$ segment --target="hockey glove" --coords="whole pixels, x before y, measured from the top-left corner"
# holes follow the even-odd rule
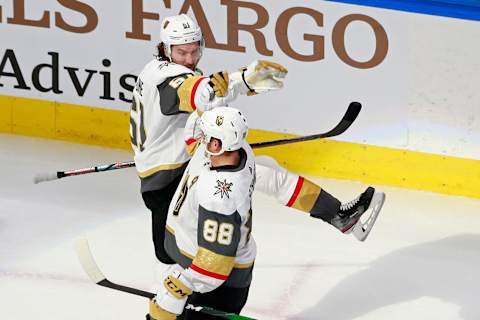
[[[154,311],[160,311],[157,316],[163,316],[163,318],[156,318],[151,313],[151,317],[157,320],[165,320],[176,319],[174,318],[168,318],[167,315],[178,315],[182,313],[189,295],[192,294],[192,286],[188,280],[178,271],[174,271],[173,273],[167,276],[164,280],[164,284],[158,291],[154,301],[159,308],[154,308]]]
[[[221,71],[213,74],[209,77],[210,79],[209,84],[212,88],[214,92],[217,97],[223,97],[227,96],[228,93],[229,75],[227,71]]]
[[[247,67],[241,69],[242,75],[242,79],[248,89],[247,95],[252,95],[269,91],[281,89],[283,86],[283,81],[288,71],[284,66],[274,62],[263,60],[256,60]]]
[[[167,311],[163,309],[156,303],[155,299],[149,301],[149,315],[148,319],[151,320],[175,320],[177,316],[177,315]]]

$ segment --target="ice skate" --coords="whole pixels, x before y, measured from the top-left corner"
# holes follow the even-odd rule
[[[352,233],[360,241],[364,241],[370,232],[383,205],[385,198],[385,194],[382,192],[376,192],[373,187],[368,187],[359,197],[347,203],[341,205],[338,214],[329,222],[334,226],[345,234]]]

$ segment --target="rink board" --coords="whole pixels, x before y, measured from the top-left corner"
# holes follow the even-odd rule
[[[195,17],[204,30],[206,45],[199,67],[207,74],[220,70],[234,71],[256,59],[264,59],[279,62],[289,69],[284,89],[271,94],[238,98],[232,105],[244,111],[252,128],[301,135],[312,134],[335,123],[351,101],[360,101],[364,107],[354,127],[337,139],[342,141],[480,160],[480,120],[478,116],[480,72],[478,22],[328,1],[278,0],[226,1],[187,0],[173,1],[122,1],[115,4],[115,15],[111,15],[112,5],[109,1],[92,0],[85,6],[70,8],[66,2],[52,1],[5,2],[0,5],[0,36],[2,43],[0,50],[0,95],[56,102],[66,106],[79,105],[128,112],[135,79],[143,67],[153,56],[155,46],[158,42],[161,20],[168,15],[186,12]],[[73,135],[77,127],[71,129]]]
[[[419,152],[327,139],[255,150],[257,154],[272,156],[289,169],[303,174],[362,181],[366,183],[397,186],[448,194],[480,198],[480,161],[476,160]],[[35,136],[130,150],[129,136],[129,116],[128,112],[16,97],[0,96],[0,132]],[[249,135],[249,142],[266,141],[289,137],[294,135],[252,129]]]
[[[137,76],[151,58],[158,40],[161,21],[165,16],[186,12],[195,17],[205,33],[206,47],[199,65],[206,75],[219,70],[234,71],[256,59],[266,59],[282,63],[290,70],[283,90],[251,97],[240,96],[232,105],[247,115],[251,129],[250,141],[263,141],[287,136],[313,134],[334,127],[351,101],[360,101],[364,107],[356,122],[348,131],[332,140],[325,140],[266,149],[257,152],[273,155],[288,168],[306,174],[363,181],[480,198],[480,128],[478,84],[480,80],[480,27],[475,19],[464,19],[399,11],[387,4],[404,5],[429,1],[317,1],[296,0],[208,1],[204,0],[156,1],[131,0],[114,3],[115,15],[111,14],[113,4],[107,1],[94,0],[72,7],[70,1],[11,1],[0,4],[0,132],[44,137],[129,150],[128,122],[131,93]]]

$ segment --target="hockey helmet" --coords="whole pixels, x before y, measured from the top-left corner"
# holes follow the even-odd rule
[[[164,18],[161,24],[160,38],[160,42],[164,44],[165,56],[171,60],[172,45],[178,45],[199,42],[200,46],[200,58],[204,48],[204,40],[201,29],[195,21],[185,14],[179,14],[181,15],[172,16]]]
[[[219,155],[226,151],[234,151],[240,149],[244,142],[248,132],[248,127],[247,120],[239,110],[231,107],[217,107],[202,114],[199,124],[203,134],[203,140],[206,144],[214,137],[222,142],[222,149],[217,153],[212,153],[207,150],[211,155]]]

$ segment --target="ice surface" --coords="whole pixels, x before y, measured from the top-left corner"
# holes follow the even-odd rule
[[[351,236],[344,236],[327,224],[279,205],[272,199],[260,194],[255,194],[253,230],[259,249],[250,296],[243,314],[262,319],[298,319],[359,320],[393,319],[480,320],[480,275],[480,200],[378,186],[387,193],[387,201],[367,241],[361,244]],[[96,286],[87,279],[73,251],[73,240],[80,237],[87,237],[100,267],[110,280],[146,290],[152,289],[162,267],[155,262],[150,235],[150,217],[140,197],[138,179],[133,168],[73,177],[34,185],[32,179],[37,174],[130,160],[132,156],[128,152],[27,137],[0,134],[0,319],[16,320],[36,318],[53,320],[76,319],[144,319],[148,302],[143,298]],[[357,182],[326,179],[315,179],[328,191],[344,201],[353,198],[366,187]]]

